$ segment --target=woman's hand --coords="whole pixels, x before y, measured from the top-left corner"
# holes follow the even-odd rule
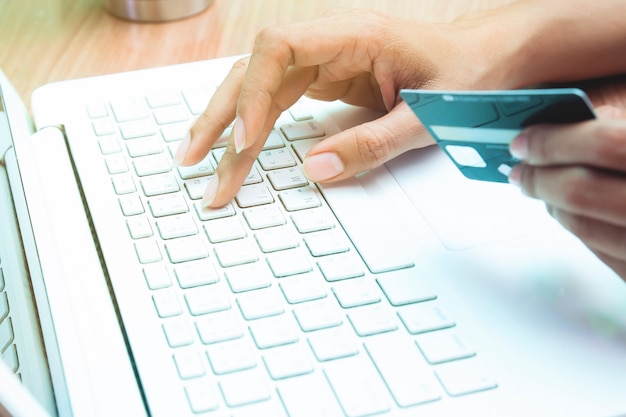
[[[251,56],[237,62],[215,93],[206,110],[191,129],[190,136],[182,142],[175,156],[175,161],[182,165],[192,165],[202,160],[227,126],[234,124],[226,151],[206,190],[202,205],[216,207],[224,205],[234,197],[250,170],[277,118],[304,94],[312,98],[326,100],[341,100],[347,103],[387,111],[383,117],[327,138],[310,150],[303,166],[308,179],[318,182],[343,179],[377,166],[410,149],[426,146],[433,143],[406,104],[401,102],[398,93],[401,88],[499,88],[498,77],[493,76],[494,61],[488,60],[476,51],[489,51],[484,42],[471,40],[466,27],[457,27],[451,24],[430,24],[396,18],[365,10],[335,12],[325,17],[307,22],[269,28],[259,33]]]
[[[598,119],[570,125],[558,126],[533,126],[522,132],[511,144],[511,152],[523,160],[523,164],[516,166],[510,174],[510,181],[519,185],[527,195],[544,200],[551,215],[586,244],[595,254],[626,281],[626,111],[615,107],[605,106],[597,109]]]

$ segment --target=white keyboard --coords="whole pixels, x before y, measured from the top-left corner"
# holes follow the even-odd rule
[[[346,416],[353,417],[399,412],[411,414],[414,407],[492,389],[497,385],[473,364],[474,351],[439,304],[435,292],[410,283],[416,279],[412,260],[382,250],[388,235],[376,235],[385,226],[368,230],[351,218],[340,224],[320,189],[306,179],[299,165],[309,148],[335,131],[314,116],[303,100],[282,116],[236,198],[223,209],[202,209],[199,203],[206,185],[224,151],[228,131],[202,162],[194,167],[172,168],[172,156],[194,117],[204,110],[210,92],[189,90],[88,106],[87,110],[119,203],[121,221],[125,222],[155,307],[151,315],[162,324],[164,340],[171,349],[171,356],[162,359],[174,363],[187,404],[180,404],[181,415]],[[369,244],[357,236],[370,233]],[[373,247],[370,234],[381,238]]]

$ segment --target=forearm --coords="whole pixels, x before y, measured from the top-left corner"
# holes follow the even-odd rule
[[[516,88],[538,83],[578,80],[615,74],[626,73],[626,2],[622,0],[603,0],[599,2],[587,0],[522,0],[503,7],[463,17],[454,22],[455,27],[472,34],[464,38],[472,42],[480,42],[482,64],[489,68],[490,74],[499,88]]]

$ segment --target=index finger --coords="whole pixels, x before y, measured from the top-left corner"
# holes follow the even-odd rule
[[[330,81],[346,79],[354,75],[371,71],[373,43],[368,42],[368,48],[359,49],[358,43],[372,31],[372,25],[363,25],[363,19],[346,19],[339,16],[332,16],[306,22],[266,28],[257,36],[239,98],[237,109],[237,115],[243,122],[247,136],[244,140],[243,149],[255,142],[271,111],[276,111],[275,97],[280,88],[290,67],[318,67],[332,62],[341,61],[340,65],[333,66],[332,71],[326,69],[312,81],[316,82],[323,78]],[[369,27],[368,32],[363,26]],[[370,20],[376,24],[375,19]]]

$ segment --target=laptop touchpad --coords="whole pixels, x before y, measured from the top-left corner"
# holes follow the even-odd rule
[[[519,189],[509,184],[482,182],[470,180],[464,177],[437,146],[409,152],[386,164],[391,173],[446,247],[450,249],[462,249],[513,238],[535,236],[561,229],[557,222],[548,215],[543,202],[525,197]]]

